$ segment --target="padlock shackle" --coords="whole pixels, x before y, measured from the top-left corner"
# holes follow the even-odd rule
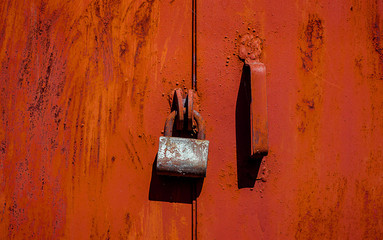
[[[205,126],[202,116],[195,110],[193,110],[193,117],[197,123],[198,127],[198,139],[203,140],[205,140]]]
[[[195,110],[193,110],[193,117],[197,124],[198,128],[198,136],[197,134],[198,139],[203,140],[205,139],[205,127],[203,119],[201,115]],[[174,122],[177,114],[177,111],[173,110],[175,111],[172,111],[168,117],[167,117],[165,125],[164,136],[169,137],[173,136],[172,135]]]
[[[164,136],[169,137],[173,136],[172,135],[173,129],[175,118],[177,114],[177,110],[176,112],[175,110],[171,112],[167,118],[165,123]]]

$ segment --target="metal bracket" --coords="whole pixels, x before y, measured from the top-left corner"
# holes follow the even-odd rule
[[[251,102],[250,106],[251,116],[251,132],[252,136],[251,145],[251,157],[264,156],[268,155],[268,131],[267,108],[266,74],[266,68],[264,64],[260,62],[260,57],[262,53],[262,47],[261,49],[262,40],[259,38],[249,34],[245,34],[241,39],[239,50],[239,56],[250,69],[251,77]]]

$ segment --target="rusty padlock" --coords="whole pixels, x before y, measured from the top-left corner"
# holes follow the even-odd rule
[[[200,114],[194,110],[192,112],[193,117],[198,127],[198,139],[176,137],[172,137],[174,121],[179,111],[174,110],[167,118],[165,126],[164,135],[159,138],[159,148],[157,156],[157,161],[156,170],[159,175],[184,176],[185,177],[205,177],[206,175],[209,141],[205,139],[205,128],[203,120]],[[186,110],[182,111],[186,113]]]

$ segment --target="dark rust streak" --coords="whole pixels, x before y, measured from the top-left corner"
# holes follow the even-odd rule
[[[314,109],[315,107],[315,103],[313,99],[309,100],[310,99],[304,99],[301,101],[307,105],[309,109]]]
[[[33,29],[29,31],[26,43],[26,46],[23,53],[23,57],[18,76],[18,82],[21,87],[24,81],[26,81],[27,85],[29,85],[30,69],[30,67],[32,59],[32,53],[33,49],[37,49],[32,47],[35,37],[35,33],[34,29]]]
[[[143,2],[135,13],[134,20],[132,26],[132,30],[135,34],[139,41],[138,42],[136,48],[134,60],[134,65],[138,64],[142,48],[146,43],[146,38],[149,32],[150,28],[150,22],[152,10],[152,6],[154,1],[146,1],[148,2]]]
[[[132,147],[134,152],[133,154],[137,159],[139,163],[141,166],[141,168],[143,168],[142,161],[141,163],[140,157],[137,150],[136,149],[134,145],[134,143],[130,142],[131,146]],[[134,139],[134,138],[130,130],[128,132],[129,135],[129,139]]]
[[[382,80],[383,78],[383,74],[382,76],[381,72],[383,72],[383,49],[381,45],[381,38],[380,21],[380,17],[378,13],[376,13],[372,25],[372,43],[374,50],[378,55],[379,58],[380,74],[379,79]]]
[[[144,103],[147,87],[149,81],[149,77],[147,75],[145,78],[145,81],[143,85],[143,88],[140,93],[139,100],[139,110],[138,121],[141,123],[143,123],[144,117],[143,110],[145,105]]]
[[[124,139],[123,142],[123,143],[128,153],[128,156],[134,156],[130,158],[136,169],[137,169],[137,167],[135,163],[135,156],[130,148],[128,144]]]
[[[57,131],[60,125],[60,123],[62,119],[60,117],[61,109],[58,105],[54,105],[52,108],[52,111],[54,116],[54,120],[56,124],[56,129]]]
[[[100,159],[101,137],[101,129],[103,125],[102,118],[104,112],[103,109],[103,100],[102,95],[100,95],[99,100],[99,108],[97,124],[97,131],[96,148],[96,159],[97,159],[96,163],[98,164]]]
[[[381,46],[380,47],[381,35],[380,30],[379,21],[375,21],[375,23],[373,23],[372,32],[372,41],[374,48],[374,49],[379,55],[380,60],[383,60],[383,50]]]
[[[117,96],[114,114],[114,118],[115,120],[112,127],[113,131],[111,132],[115,132],[116,128],[116,123],[119,119],[120,117],[120,113],[121,113],[123,108],[123,104],[125,101],[127,93],[128,86],[128,82],[124,81],[122,85],[121,83],[118,93],[117,91]]]
[[[53,63],[54,56],[52,51],[50,55],[48,62],[46,71],[45,76],[39,79],[38,85],[34,99],[34,103],[29,106],[28,110],[30,111],[30,115],[32,122],[32,128],[34,125],[34,123],[36,119],[34,119],[36,115],[40,117],[42,116],[45,103],[47,102],[47,97],[49,94],[50,90],[49,79],[51,74],[51,70]]]
[[[305,28],[303,36],[305,40],[303,44],[299,47],[301,54],[302,68],[307,72],[313,69],[315,64],[313,59],[315,56],[317,51],[321,49],[324,42],[324,30],[322,20],[318,16],[314,15],[310,15],[309,18],[308,23]]]

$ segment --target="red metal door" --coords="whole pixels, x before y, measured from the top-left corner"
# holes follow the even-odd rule
[[[0,239],[217,239],[383,239],[382,165],[383,129],[383,69],[381,32],[383,5],[378,1],[197,1],[197,106],[206,123],[206,134],[210,144],[207,175],[200,187],[199,198],[192,205],[192,181],[158,177],[153,168],[160,135],[170,109],[169,105],[173,88],[191,88],[192,44],[191,1],[124,0],[68,1],[7,1],[0,3],[0,99],[1,105],[0,150]],[[263,38],[262,61],[267,67],[267,83],[269,154],[261,162],[247,159],[250,151],[249,74],[237,55],[240,35],[248,33]]]
[[[205,239],[381,239],[383,235],[383,199],[382,174],[383,120],[382,43],[381,36],[383,3],[378,1],[200,1],[198,9],[199,19],[199,36],[198,40],[199,72],[198,82],[201,108],[208,124],[206,137],[211,141],[208,170],[203,189],[198,200],[198,236]],[[242,69],[243,65],[236,56],[239,34],[254,33],[264,39],[263,50],[263,60],[267,69],[267,88],[269,136],[269,153],[260,166],[255,162],[249,162],[246,158],[248,138],[244,129],[248,115],[246,108],[246,76]]]
[[[0,199],[1,239],[156,239],[191,239],[191,213],[189,204],[175,204],[165,201],[149,201],[149,194],[152,172],[159,137],[169,110],[168,96],[176,84],[181,87],[187,84],[184,79],[190,79],[191,55],[191,35],[189,3],[185,1],[164,2],[154,1],[1,1],[1,33],[0,38],[1,54],[1,161],[0,168],[1,184]]]

